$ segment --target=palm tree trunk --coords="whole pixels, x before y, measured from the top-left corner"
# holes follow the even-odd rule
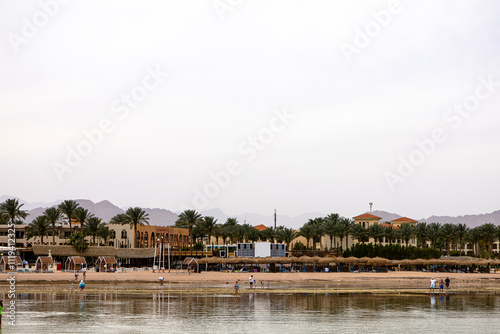
[[[53,244],[55,244],[55,223],[53,223],[52,226],[53,241]]]

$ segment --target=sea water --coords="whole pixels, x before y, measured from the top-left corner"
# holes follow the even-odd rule
[[[237,297],[227,294],[218,295],[157,293],[136,295],[112,293],[89,294],[76,292],[72,294],[64,293],[40,294],[17,294],[15,327],[8,324],[8,315],[5,308],[1,333],[215,333],[333,333],[500,333],[500,295],[451,295],[446,296],[412,295],[328,294],[268,294],[264,293],[241,294]]]

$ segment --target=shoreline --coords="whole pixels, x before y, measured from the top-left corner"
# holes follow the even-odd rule
[[[482,294],[495,295],[500,294],[500,273],[473,273],[409,272],[371,273],[261,273],[236,273],[206,272],[189,274],[185,272],[155,273],[148,271],[133,271],[125,273],[105,273],[87,272],[86,287],[83,293],[78,292],[78,283],[82,276],[81,272],[77,282],[74,278],[74,272],[0,274],[0,294],[9,293],[9,278],[15,277],[16,293],[27,293],[36,294],[41,293],[96,294],[187,294],[208,295],[233,294],[235,281],[239,280],[240,290],[239,294],[244,295],[255,293],[276,294],[304,293],[309,294],[328,294],[429,295],[429,282],[432,277],[438,280],[434,295],[439,297],[439,279],[449,277],[451,281],[449,294]],[[257,287],[250,289],[247,281],[251,274],[258,282]],[[165,278],[163,287],[159,286],[158,279],[161,275]],[[71,282],[74,286],[74,291],[70,292]],[[266,288],[269,280],[271,288]],[[264,281],[264,287],[259,283]]]

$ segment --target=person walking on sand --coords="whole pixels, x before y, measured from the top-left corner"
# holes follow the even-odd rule
[[[254,279],[252,274],[249,279],[250,290],[253,286],[254,280]]]
[[[430,283],[430,294],[434,294],[434,292],[436,281],[434,278],[431,278]]]
[[[83,280],[86,280],[86,271],[83,271]]]
[[[0,300],[0,326],[1,328],[2,320],[3,304],[3,300]]]
[[[443,279],[441,278],[439,285],[440,283],[440,293],[439,291],[440,295],[441,296],[442,296],[444,291],[444,285],[445,283]]]
[[[78,279],[78,273],[75,269],[75,281],[79,280]]]
[[[449,287],[450,283],[450,280],[448,276],[445,280],[446,292],[447,295]]]
[[[237,297],[238,296],[239,288],[239,281],[237,280],[234,286],[235,291],[234,293],[234,297]]]

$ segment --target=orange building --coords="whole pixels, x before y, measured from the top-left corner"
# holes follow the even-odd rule
[[[358,224],[366,228],[368,228],[372,225],[377,224],[379,224],[381,217],[376,216],[368,213],[366,213],[355,217],[353,217],[355,225],[356,224]]]
[[[391,221],[394,227],[395,226],[399,227],[402,225],[400,224],[408,223],[414,225],[418,223],[418,221],[406,217],[402,217]]]
[[[184,247],[188,247],[188,238],[189,234],[188,229],[182,228],[171,227],[161,226],[155,226],[146,225],[142,226],[137,226],[137,232],[138,248],[155,248],[155,243],[159,243],[163,241],[164,244],[170,244],[172,250],[180,250]]]

